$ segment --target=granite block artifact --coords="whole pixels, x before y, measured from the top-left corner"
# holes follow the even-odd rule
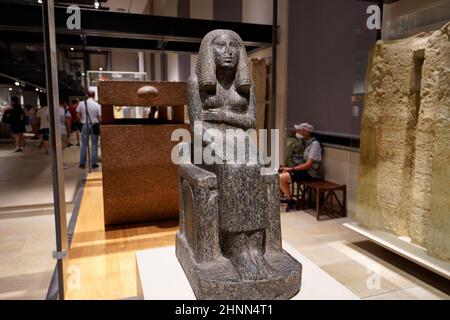
[[[186,163],[180,164],[180,228],[176,240],[176,254],[198,299],[287,299],[295,295],[300,289],[302,265],[282,249],[278,192],[278,174],[262,175],[260,163],[235,163],[225,156],[218,164],[201,164]],[[201,44],[195,75],[188,80],[188,100],[190,123],[201,121],[204,130],[215,129],[224,133],[228,129],[251,129],[256,127],[254,84],[250,79],[245,48],[241,38],[234,32],[227,30],[216,30],[207,34]],[[204,134],[194,130],[194,136]],[[204,143],[204,147],[212,144]]]
[[[181,128],[189,128],[184,122],[184,118],[179,120],[174,117],[170,120],[160,116],[168,106],[172,106],[172,114],[176,116],[178,108],[183,115],[186,102],[186,82],[124,81],[99,81],[99,99],[102,106],[102,123],[101,127],[102,137],[101,149],[102,161],[103,208],[105,225],[124,225],[138,223],[147,223],[153,221],[178,218],[179,208],[178,168],[171,160],[171,150],[177,144],[171,139],[172,131]],[[159,121],[152,122],[147,119],[116,119],[114,115],[114,109],[122,106],[134,107],[143,106],[155,106],[159,108],[160,114]]]
[[[450,22],[439,30],[393,41],[378,41],[374,49],[368,70],[365,103],[362,118],[360,162],[356,219],[365,227],[386,231],[397,236],[408,237],[414,243],[426,249],[428,254],[445,261],[450,261],[450,107],[449,85],[450,81]]]

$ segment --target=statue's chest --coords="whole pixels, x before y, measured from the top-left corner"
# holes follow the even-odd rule
[[[232,88],[227,90],[220,88],[215,96],[209,98],[208,108],[219,108],[236,112],[245,112],[247,109],[249,103],[248,99],[240,95]]]

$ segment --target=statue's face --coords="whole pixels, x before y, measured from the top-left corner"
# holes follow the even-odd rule
[[[214,59],[216,66],[232,68],[236,67],[239,60],[239,43],[235,38],[228,34],[223,34],[215,39],[212,44],[213,48],[213,53]]]

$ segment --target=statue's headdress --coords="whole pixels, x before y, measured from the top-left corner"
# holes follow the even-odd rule
[[[212,44],[214,40],[222,34],[227,33],[234,37],[238,43],[240,56],[236,72],[235,83],[236,90],[248,91],[251,85],[251,81],[247,61],[247,55],[243,41],[238,34],[230,30],[224,30],[218,29],[210,32],[202,39],[196,66],[196,72],[198,80],[199,88],[216,88],[217,81],[216,76],[215,62],[214,61]]]

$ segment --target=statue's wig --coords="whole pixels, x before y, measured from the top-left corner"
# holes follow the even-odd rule
[[[237,90],[247,91],[250,89],[251,83],[247,61],[247,55],[243,41],[235,31],[218,29],[210,32],[203,38],[199,51],[196,67],[196,74],[198,79],[199,89],[215,89],[217,84],[216,73],[216,67],[213,55],[213,42],[216,38],[225,33],[233,37],[239,43],[239,59],[236,72],[235,81],[235,86]]]

